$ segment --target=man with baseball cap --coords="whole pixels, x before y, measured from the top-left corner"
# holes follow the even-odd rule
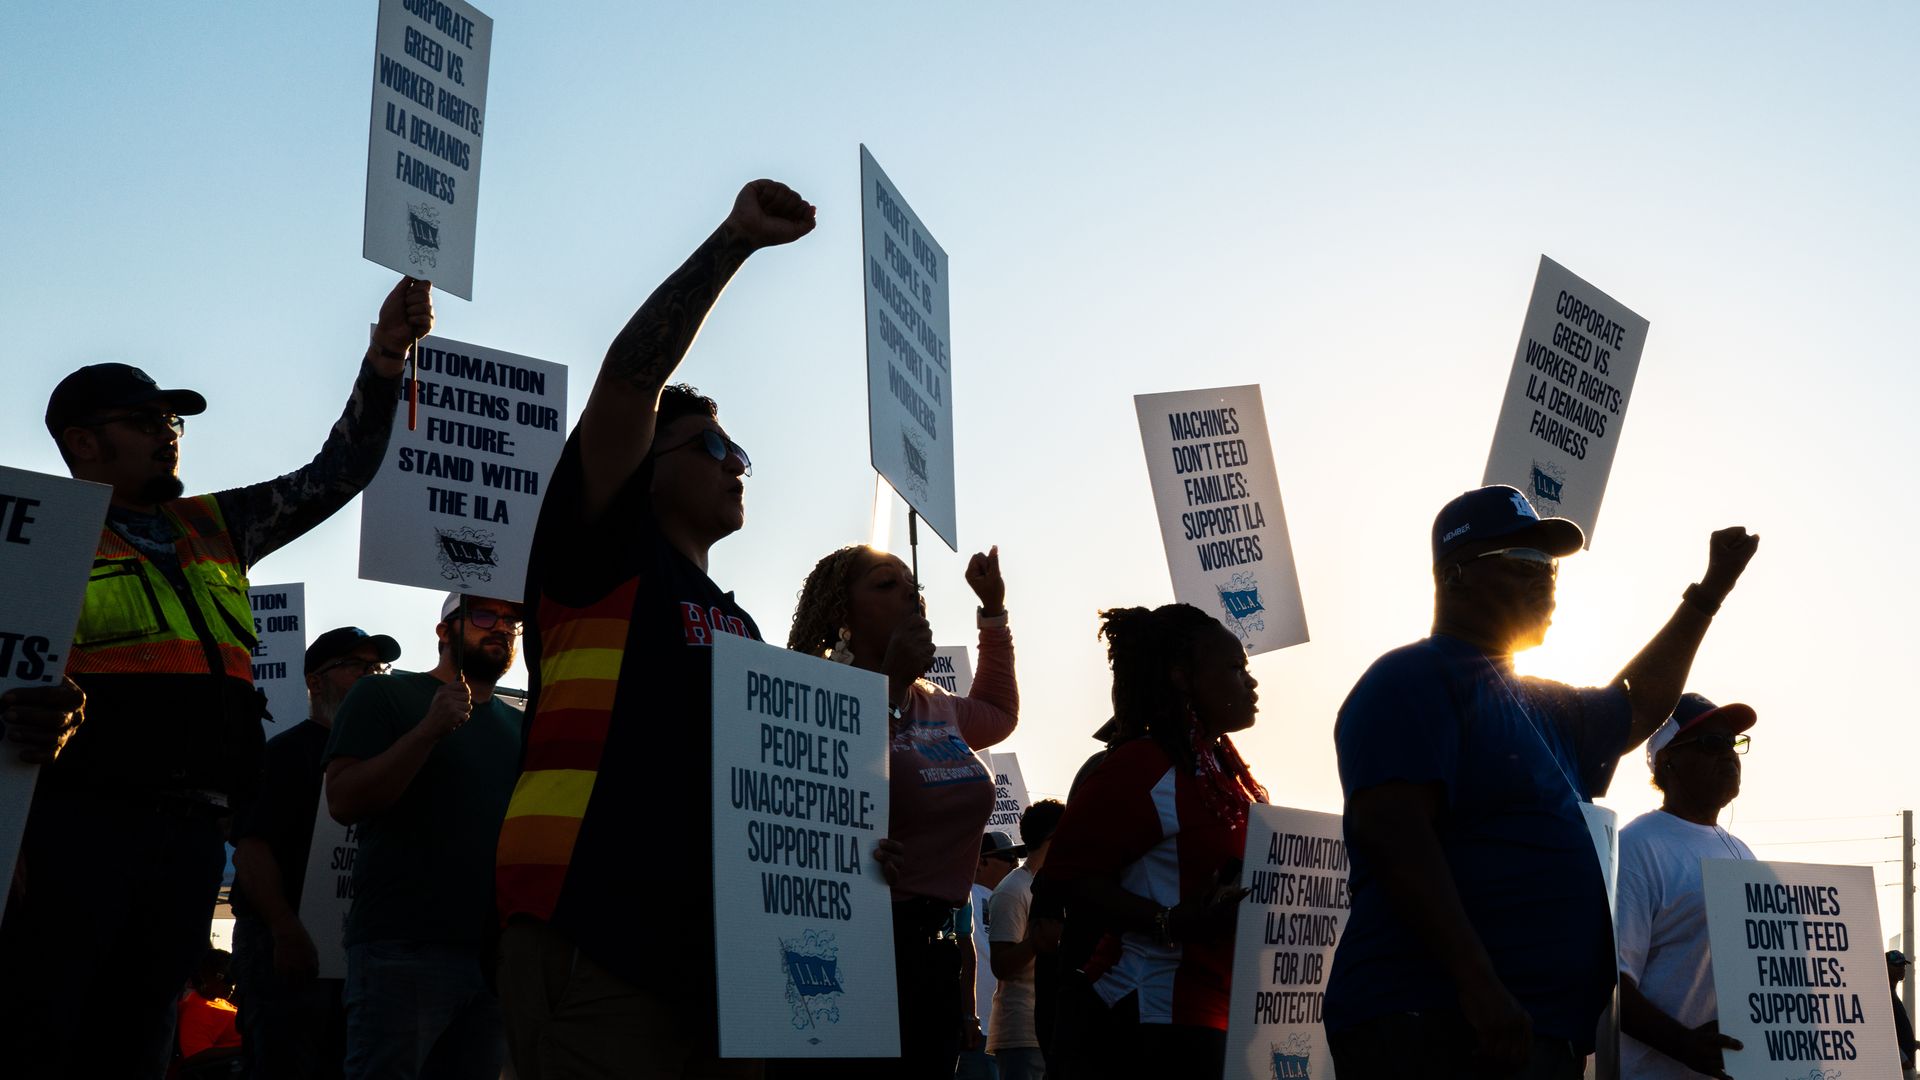
[[[1415,1075],[1432,1078],[1579,1078],[1614,985],[1615,959],[1607,894],[1581,806],[1606,789],[1618,759],[1668,720],[1709,622],[1755,552],[1759,539],[1736,527],[1713,534],[1708,569],[1667,623],[1606,687],[1582,689],[1516,674],[1510,654],[1543,642],[1554,611],[1558,560],[1582,549],[1584,534],[1571,520],[1540,518],[1520,490],[1499,484],[1467,492],[1442,507],[1432,530],[1435,611],[1432,636],[1382,655],[1363,675],[1339,711],[1335,733],[1351,862],[1352,908],[1329,975],[1323,1019],[1342,1080]]]
[[[1683,694],[1673,714],[1647,741],[1645,750],[1653,784],[1664,794],[1661,808],[1636,818],[1620,831],[1616,932],[1620,974],[1621,1080],[1684,1080],[1698,1075],[1725,1077],[1722,1051],[1742,1048],[1738,1041],[1719,1033],[1701,870],[1702,859],[1754,859],[1750,848],[1718,824],[1719,814],[1739,793],[1744,755],[1757,714],[1747,704],[1716,705],[1698,693]]]
[[[39,973],[0,988],[0,1010],[15,1030],[8,1063],[24,1075],[160,1076],[167,1066],[173,1002],[202,954],[226,859],[220,821],[250,797],[261,765],[263,697],[252,684],[253,621],[246,593],[251,566],[322,522],[368,484],[383,461],[406,352],[433,324],[427,283],[404,278],[385,299],[345,410],[313,461],[285,475],[252,485],[187,498],[177,473],[187,418],[207,411],[208,398],[192,390],[164,387],[140,369],[120,362],[89,365],[64,377],[47,401],[45,424],[73,476],[113,488],[66,670],[87,698],[86,722],[38,780],[20,852],[25,891],[9,905],[0,934],[0,969]]]
[[[328,811],[337,822],[358,826],[360,845],[353,869],[354,900],[346,921],[346,1077],[497,1078],[504,1039],[500,1011],[485,964],[495,936],[493,873],[495,844],[519,771],[523,716],[494,695],[495,684],[512,666],[522,625],[522,606],[511,601],[451,593],[441,607],[437,664],[428,672],[376,676],[359,681],[341,704],[324,756]]]
[[[235,917],[232,970],[238,991],[239,1022],[249,1077],[293,1079],[339,1077],[344,1053],[344,1015],[341,980],[317,978],[317,951],[298,914],[322,781],[322,758],[338,707],[355,684],[367,676],[384,674],[402,652],[395,639],[348,625],[321,633],[306,649],[304,667],[309,699],[308,718],[267,741],[259,797],[236,814],[231,837],[236,880],[230,896]]]

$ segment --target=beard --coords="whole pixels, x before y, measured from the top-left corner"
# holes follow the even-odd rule
[[[330,682],[323,685],[323,690],[309,694],[309,718],[319,722],[330,723],[338,707],[345,697],[348,690],[333,688]]]
[[[176,475],[167,474],[150,478],[142,483],[138,493],[138,502],[157,504],[180,498],[184,492],[184,484]]]
[[[500,679],[512,665],[515,653],[511,647],[505,649],[499,659],[493,659],[483,647],[468,648],[463,651],[459,665],[461,673],[471,683],[483,683],[491,686]]]

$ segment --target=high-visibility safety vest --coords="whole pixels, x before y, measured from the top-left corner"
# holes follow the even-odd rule
[[[110,527],[102,528],[67,669],[74,676],[111,675],[223,674],[252,685],[251,653],[256,644],[244,573],[215,497],[209,495],[166,502],[161,510],[177,530],[176,552],[191,595],[185,599],[158,567]]]

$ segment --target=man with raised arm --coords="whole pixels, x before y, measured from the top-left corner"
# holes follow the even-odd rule
[[[497,895],[503,930],[498,981],[513,1062],[522,1080],[575,1075],[758,1076],[758,1064],[718,1059],[712,946],[710,648],[716,633],[761,637],[751,617],[706,574],[710,546],[741,528],[747,455],[719,425],[716,404],[688,387],[666,385],[723,288],[752,252],[804,237],[814,226],[814,208],[785,185],[760,179],[743,187],[726,219],[648,299],[612,343],[576,430],[570,436],[543,504],[528,574],[526,655],[532,691],[522,771],[498,840]]]
[[[84,366],[59,382],[48,403],[44,420],[73,476],[113,488],[66,669],[85,695],[85,721],[38,781],[20,855],[23,889],[9,904],[0,938],[0,970],[36,975],[4,980],[0,1009],[11,1030],[7,1064],[10,1075],[161,1076],[168,1067],[175,1000],[207,946],[208,928],[226,862],[220,820],[250,798],[261,766],[263,697],[252,683],[253,622],[247,595],[249,568],[323,522],[368,485],[384,460],[407,350],[433,326],[429,284],[404,277],[386,297],[344,411],[313,460],[284,477],[190,498],[176,473],[186,420],[207,410],[207,399],[192,390],[162,388],[142,370],[119,362]]]
[[[1758,538],[1737,527],[1712,534],[1708,569],[1660,631],[1605,688],[1580,689],[1515,673],[1510,654],[1542,643],[1553,612],[1558,559],[1582,549],[1584,534],[1571,520],[1539,518],[1521,491],[1500,484],[1467,492],[1441,508],[1432,531],[1435,613],[1432,637],[1385,654],[1363,675],[1339,711],[1335,734],[1351,857],[1352,909],[1329,975],[1323,1018],[1341,1080],[1399,1077],[1550,1080],[1579,1078],[1614,985],[1615,958],[1608,898],[1581,806],[1605,791],[1620,758],[1670,717],[1709,623],[1756,551]]]

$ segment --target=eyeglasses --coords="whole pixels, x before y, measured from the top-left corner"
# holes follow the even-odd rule
[[[523,622],[519,617],[507,615],[484,609],[473,609],[466,612],[466,617],[473,626],[482,630],[492,630],[496,627],[516,636],[522,632]]]
[[[348,669],[357,668],[362,676],[388,674],[391,669],[388,663],[377,660],[370,660],[354,657],[348,657],[325,664],[313,673],[317,675],[338,669]]]
[[[1469,561],[1498,557],[1519,567],[1557,577],[1558,560],[1544,551],[1535,548],[1523,547],[1511,547],[1489,551],[1473,557]]]
[[[1671,750],[1686,747],[1697,747],[1708,752],[1723,753],[1730,749],[1737,754],[1747,753],[1751,743],[1750,735],[1742,734],[1707,733],[1688,740],[1673,742],[1670,746]]]
[[[685,448],[699,442],[715,461],[724,462],[730,453],[738,458],[743,466],[745,475],[752,476],[752,463],[746,451],[738,444],[710,428],[703,430],[697,435],[678,445],[654,452],[650,457],[659,457]]]
[[[137,433],[151,437],[159,437],[168,429],[177,437],[184,436],[185,418],[175,413],[137,412],[119,416],[98,418],[77,422],[72,426],[85,427],[97,427],[115,423],[124,423]]]

